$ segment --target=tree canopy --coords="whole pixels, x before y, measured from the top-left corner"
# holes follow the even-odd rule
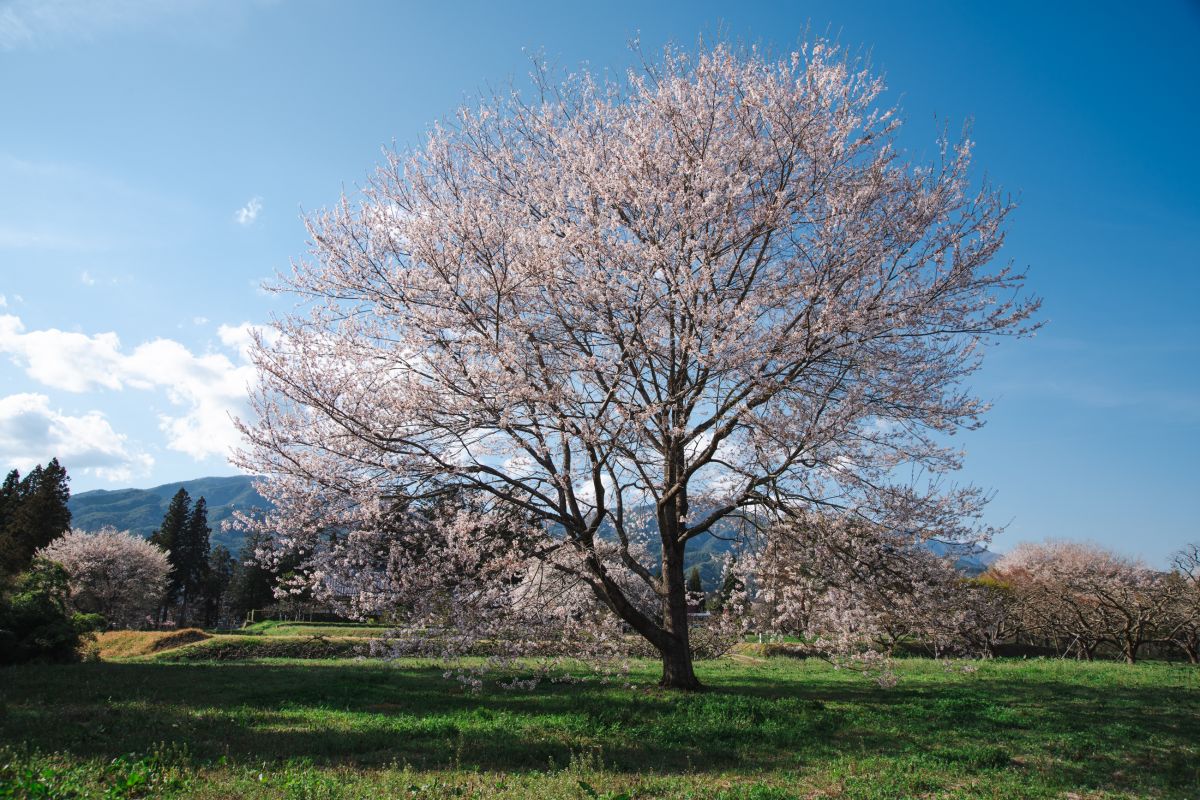
[[[1027,331],[1038,302],[1019,297],[1023,275],[995,262],[1010,206],[998,191],[970,180],[971,141],[941,142],[935,164],[913,163],[897,147],[898,114],[878,104],[883,82],[836,48],[819,41],[782,59],[722,44],[692,54],[672,48],[618,82],[581,72],[560,81],[538,68],[534,94],[500,93],[460,112],[412,152],[392,152],[358,197],[309,219],[313,250],[279,286],[308,300],[306,309],[280,320],[275,344],[260,340],[253,353],[262,377],[240,464],[267,477],[262,491],[277,507],[268,524],[281,548],[344,561],[358,541],[402,553],[426,535],[384,528],[380,520],[395,505],[459,486],[528,521],[527,535],[504,542],[460,530],[444,538],[447,549],[477,547],[508,564],[538,563],[620,618],[662,654],[665,686],[694,688],[683,556],[689,543],[732,518],[766,521],[763,531],[797,529],[817,514],[850,517],[871,528],[952,539],[972,536],[984,497],[977,488],[946,488],[939,479],[961,463],[945,436],[978,425],[986,404],[963,388],[991,338]],[[516,565],[489,573],[506,586],[532,569]]]

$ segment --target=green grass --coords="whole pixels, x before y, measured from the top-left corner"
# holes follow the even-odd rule
[[[254,623],[234,632],[241,635],[282,636],[308,636],[347,637],[355,636],[362,637],[376,637],[393,627],[381,624],[366,624],[358,622],[298,622],[270,620]]]
[[[174,797],[383,798],[388,797],[629,798],[669,797],[769,800],[796,797],[897,798],[1200,797],[1200,669],[1168,664],[1123,665],[1046,661],[984,662],[975,674],[948,672],[937,661],[901,661],[901,684],[887,690],[820,662],[782,658],[708,661],[699,670],[710,691],[691,696],[654,690],[655,665],[645,664],[633,675],[638,687],[546,684],[531,693],[487,689],[480,695],[465,694],[431,662],[309,661],[169,662],[167,652],[152,661],[10,668],[0,671],[0,797]]]
[[[297,636],[276,635],[270,636],[235,635],[217,635],[203,641],[161,652],[152,657],[155,661],[238,661],[272,659],[346,659],[369,655],[370,640],[360,636],[327,637],[323,635]]]

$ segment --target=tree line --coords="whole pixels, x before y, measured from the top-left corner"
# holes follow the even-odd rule
[[[1057,655],[1091,660],[1106,654],[1134,664],[1147,650],[1160,654],[1174,653],[1194,664],[1200,663],[1200,544],[1191,543],[1175,554],[1168,570],[1155,570],[1136,560],[1125,558],[1098,546],[1071,542],[1020,545],[1004,558],[984,577],[998,597],[995,623],[1015,643],[1026,644]]]
[[[744,590],[751,628],[772,633],[800,636],[830,652],[921,652],[935,656],[1043,655],[1088,660],[1107,657],[1133,663],[1146,655],[1181,658],[1200,664],[1200,544],[1189,544],[1174,556],[1169,569],[1158,570],[1094,544],[1060,541],[1020,544],[975,579],[961,575],[950,562],[913,545],[898,547],[894,536],[876,536],[876,546],[843,551],[830,548],[820,526],[811,526],[796,535],[777,534],[740,573],[732,570],[709,608],[720,607],[733,592]],[[870,534],[859,533],[857,541],[871,541]]]

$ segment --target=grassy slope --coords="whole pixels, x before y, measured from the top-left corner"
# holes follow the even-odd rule
[[[0,782],[23,780],[111,796],[284,797],[588,797],[592,796],[756,798],[1035,797],[1194,797],[1200,794],[1200,671],[1182,666],[1098,664],[1046,661],[986,663],[974,674],[947,673],[936,661],[905,661],[900,686],[886,690],[821,663],[778,658],[767,661],[721,661],[700,668],[712,691],[696,696],[593,685],[546,685],[530,694],[489,689],[479,696],[463,694],[432,664],[358,661],[197,663],[140,662],[9,668],[0,675],[0,772]],[[635,676],[644,687],[654,680],[649,664]]]
[[[144,656],[198,642],[207,640],[211,636],[198,628],[186,628],[172,631],[108,631],[100,633],[97,637],[97,644],[100,657],[104,660],[112,660]]]

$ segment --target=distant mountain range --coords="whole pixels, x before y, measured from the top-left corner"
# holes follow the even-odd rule
[[[236,512],[265,507],[269,503],[254,490],[252,476],[231,476],[202,478],[163,485],[149,489],[96,490],[72,495],[69,503],[74,527],[92,531],[107,525],[148,537],[160,525],[170,500],[180,487],[186,489],[193,500],[202,496],[206,499],[213,544],[222,544],[236,554],[242,544],[243,534],[238,531],[224,531],[221,524]],[[730,549],[734,531],[718,531],[719,536],[703,535],[694,540],[688,550],[686,567],[699,566],[706,587],[719,582],[723,555]],[[954,556],[957,569],[968,575],[978,575],[1001,556],[982,547],[966,544],[954,544],[932,541],[927,546],[938,556]]]
[[[968,575],[974,576],[983,573],[992,564],[999,560],[1003,556],[978,545],[958,543],[947,543],[939,541],[929,541],[926,545],[932,552],[939,556],[955,556],[955,568]]]
[[[182,486],[194,500],[203,496],[207,504],[213,544],[222,544],[236,554],[242,544],[242,532],[222,530],[222,523],[232,517],[235,511],[246,511],[256,507],[264,507],[268,504],[253,488],[253,476],[208,477],[167,484],[147,489],[94,490],[72,495],[69,501],[73,527],[88,530],[95,530],[107,525],[148,537],[161,523],[171,498]]]

